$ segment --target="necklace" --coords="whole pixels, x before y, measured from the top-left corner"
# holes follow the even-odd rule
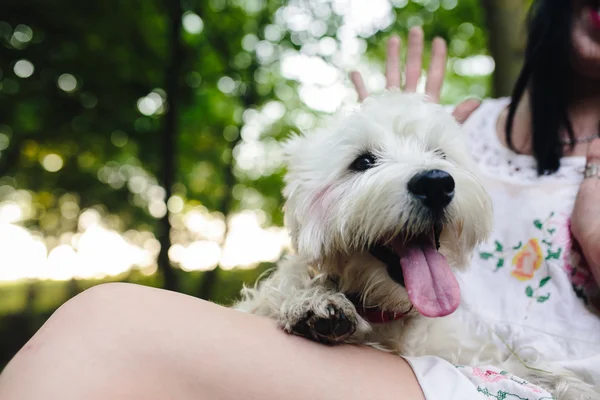
[[[589,143],[595,139],[600,138],[600,132],[593,135],[588,136],[579,138],[572,139],[567,137],[568,138],[562,138],[560,142],[561,144],[566,145]]]
[[[581,144],[588,143],[598,138],[600,138],[600,122],[599,120],[598,126],[599,132],[593,135],[588,136],[579,138],[572,139],[568,137],[566,138],[562,138],[560,139],[560,143],[564,145],[568,145]]]

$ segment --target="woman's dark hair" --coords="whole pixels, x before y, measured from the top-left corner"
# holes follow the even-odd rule
[[[567,109],[570,61],[572,49],[571,33],[572,19],[572,5],[570,0],[534,0],[528,19],[528,36],[523,67],[514,87],[506,124],[506,138],[508,146],[516,152],[512,139],[512,128],[517,106],[529,89],[532,118],[532,150],[537,163],[538,175],[549,174],[557,171],[560,166],[560,159],[563,153],[560,134],[565,128],[570,139],[574,138],[572,126]]]

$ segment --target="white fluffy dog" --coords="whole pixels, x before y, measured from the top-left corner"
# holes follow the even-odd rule
[[[460,304],[460,289],[451,268],[464,269],[469,265],[472,250],[490,233],[492,226],[491,202],[477,177],[465,144],[461,127],[441,106],[427,102],[421,95],[389,92],[379,96],[368,98],[357,110],[337,117],[324,127],[304,136],[293,137],[285,146],[288,169],[284,194],[287,227],[290,231],[296,253],[281,263],[273,274],[252,288],[242,290],[243,299],[233,308],[274,318],[285,331],[325,343],[366,343],[404,356],[435,355],[460,364],[490,363],[542,385],[556,393],[558,398],[575,399],[586,385],[573,378],[547,374],[507,360],[488,338],[474,338],[451,317],[439,318],[452,314]]]

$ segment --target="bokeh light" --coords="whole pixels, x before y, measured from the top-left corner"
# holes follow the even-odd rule
[[[204,24],[201,18],[196,14],[190,11],[188,11],[183,14],[182,23],[183,27],[185,31],[191,34],[199,34],[204,29]]]
[[[24,59],[16,62],[14,66],[14,74],[20,78],[28,78],[33,74],[35,70],[34,65],[29,61]]]
[[[45,156],[44,156],[41,163],[44,168],[45,169],[50,172],[56,172],[63,168],[63,160],[60,155],[56,154],[49,154]]]
[[[21,43],[27,43],[32,40],[33,36],[33,31],[29,26],[22,24],[18,24],[15,28],[13,35],[13,39]]]
[[[164,90],[156,89],[144,97],[140,98],[137,103],[138,110],[144,115],[149,116],[160,113],[164,112],[164,105],[165,99]]]
[[[77,80],[73,75],[66,73],[61,75],[60,75],[57,81],[57,84],[60,89],[66,92],[72,92],[76,89],[78,84]]]

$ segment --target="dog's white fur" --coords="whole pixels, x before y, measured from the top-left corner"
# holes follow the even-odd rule
[[[556,399],[600,398],[591,387],[566,371],[553,371],[549,374],[526,367],[495,346],[491,338],[475,337],[452,316],[440,318],[425,318],[412,309],[406,289],[391,278],[384,264],[366,250],[372,245],[391,236],[404,235],[410,237],[431,229],[422,205],[407,191],[407,182],[418,172],[434,169],[446,171],[455,180],[455,196],[446,209],[445,221],[440,240],[440,250],[453,268],[462,269],[468,267],[473,249],[490,233],[492,226],[491,202],[478,179],[466,147],[461,127],[441,106],[428,102],[420,95],[388,92],[368,99],[357,109],[333,118],[323,127],[305,135],[292,138],[285,146],[288,169],[284,193],[286,221],[296,252],[281,263],[273,274],[253,287],[242,290],[243,299],[233,308],[273,318],[287,332],[308,335],[297,328],[301,324],[310,328],[318,321],[346,316],[353,329],[345,335],[330,337],[311,338],[331,343],[364,343],[405,356],[436,355],[456,364],[473,365],[496,365],[553,392]],[[391,311],[407,311],[405,319],[372,325],[358,314],[355,305],[346,297],[348,293],[358,294],[363,304]],[[377,167],[361,172],[351,171],[349,167],[356,157],[369,151],[377,158]]]

